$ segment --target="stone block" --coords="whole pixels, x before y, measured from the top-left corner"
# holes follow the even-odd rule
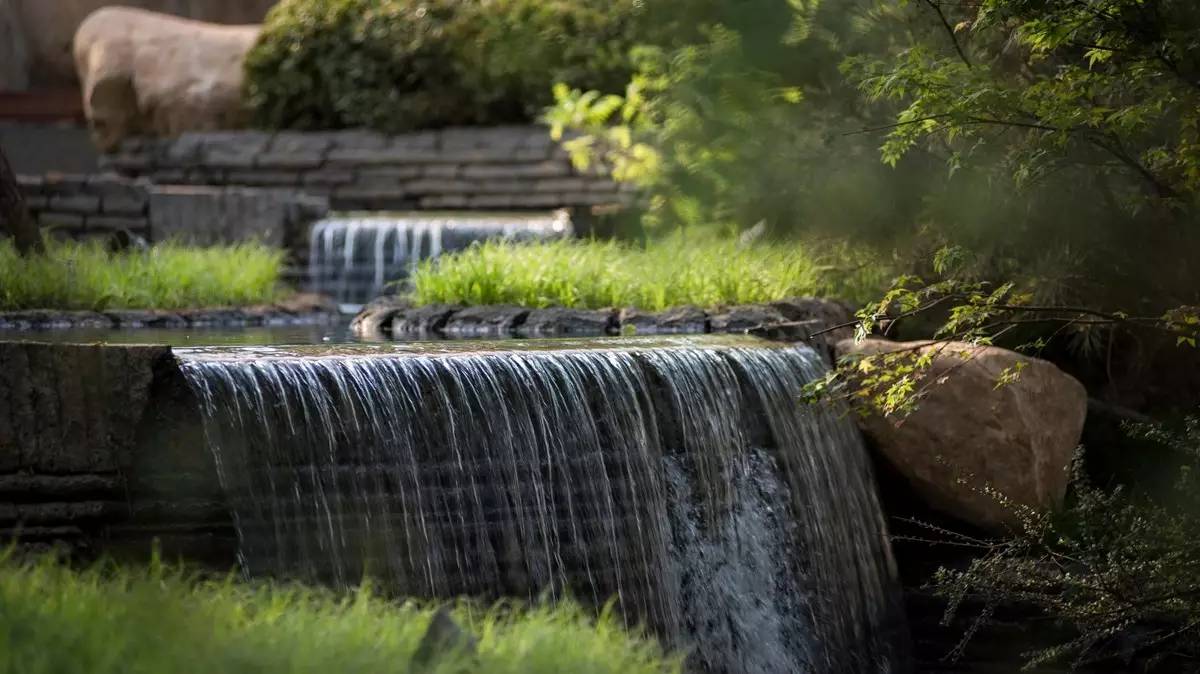
[[[441,136],[441,148],[447,152],[484,149],[510,154],[527,143],[531,136],[546,134],[545,130],[537,127],[521,126],[505,126],[503,127],[472,127],[450,128],[443,130]]]
[[[425,166],[421,168],[421,176],[425,178],[438,179],[452,179],[460,176],[462,170],[461,166],[454,164],[435,164]]]
[[[556,208],[573,205],[563,201],[562,195],[544,193],[540,194],[534,193],[524,193],[520,194],[512,195],[512,206],[524,208]]]
[[[452,193],[469,194],[478,191],[478,184],[474,181],[454,179],[420,179],[408,183],[406,187],[409,193],[418,195],[425,194],[441,194]]]
[[[37,215],[37,221],[40,226],[67,229],[82,229],[84,222],[84,216],[76,213],[66,213],[54,211],[43,211]]]
[[[207,133],[200,152],[200,158],[206,165],[217,168],[242,169],[254,167],[256,156],[265,151],[272,138],[271,134],[259,131],[229,131]]]
[[[184,169],[158,169],[153,172],[152,179],[154,183],[161,184],[179,184],[185,182],[187,174]]]
[[[33,192],[39,192],[43,189],[45,181],[43,176],[37,175],[19,174],[16,178],[18,187],[26,194]]]
[[[609,309],[590,310],[553,307],[544,309],[537,309],[530,312],[524,323],[518,327],[519,334],[532,337],[577,335],[582,336],[594,336],[614,334],[617,328],[617,311]]]
[[[227,182],[232,185],[265,186],[291,186],[298,185],[300,181],[300,173],[296,171],[272,170],[231,170],[228,175]]]
[[[49,172],[43,177],[42,184],[42,188],[45,193],[54,195],[61,194],[72,194],[81,192],[85,188],[87,181],[87,176],[79,174],[66,174],[54,172]]]
[[[505,305],[484,305],[465,308],[451,315],[442,330],[443,334],[459,337],[509,336],[514,334],[518,326],[525,321],[530,312],[527,308]]]
[[[287,191],[183,186],[156,186],[150,190],[150,228],[155,240],[176,239],[198,245],[210,245],[243,241],[261,241],[270,245],[282,245],[294,195],[289,195]]]
[[[313,169],[321,167],[325,160],[324,153],[286,153],[273,151],[258,155],[255,160],[255,167],[266,169],[290,169],[294,170]]]
[[[513,207],[519,197],[513,194],[478,194],[467,197],[467,208],[480,209],[496,208],[500,209]]]
[[[335,203],[350,202],[370,204],[375,203],[393,202],[408,199],[410,195],[405,188],[399,185],[392,187],[363,187],[356,185],[344,185],[335,187],[331,198]]]
[[[708,315],[696,306],[680,306],[661,312],[648,312],[633,308],[625,308],[620,315],[620,326],[622,331],[631,330],[636,334],[687,334],[704,333],[708,331]]]
[[[424,306],[398,313],[393,317],[390,334],[394,336],[409,335],[422,335],[439,334],[449,320],[461,307],[454,305],[435,304]]]
[[[572,167],[569,163],[560,161],[544,161],[537,163],[514,163],[483,165],[468,165],[462,170],[461,177],[472,179],[507,178],[553,178],[573,175]]]
[[[364,166],[395,165],[405,163],[402,152],[394,152],[390,149],[385,147],[380,149],[336,148],[330,151],[327,156],[326,165],[330,167],[349,168]]]
[[[324,168],[305,172],[300,179],[304,185],[319,185],[323,186],[340,185],[348,184],[354,182],[355,176],[353,170],[345,169]]]
[[[376,187],[396,187],[401,186],[403,182],[420,176],[422,172],[420,166],[411,165],[407,166],[363,168],[359,171],[357,178],[354,182],[358,186],[367,188]]]
[[[84,220],[87,231],[104,230],[127,230],[131,232],[143,230],[148,227],[149,220],[145,217],[136,217],[101,215],[89,216]]]
[[[428,210],[433,209],[443,209],[464,208],[468,206],[468,196],[461,194],[455,194],[451,195],[437,195],[422,197],[419,201],[420,208]]]
[[[207,142],[208,133],[191,131],[184,133],[172,140],[165,143],[158,154],[161,163],[174,167],[193,165],[203,160],[203,150]]]
[[[515,179],[489,179],[476,182],[475,192],[482,194],[521,194],[533,191],[533,182],[528,180],[524,181]]]
[[[538,192],[577,192],[587,190],[589,181],[583,178],[577,177],[572,177],[568,178],[563,178],[543,179],[535,181],[532,186],[532,190]]]
[[[359,129],[352,129],[333,132],[327,134],[331,141],[331,148],[338,149],[373,150],[385,148],[390,142],[389,137],[376,132]]]

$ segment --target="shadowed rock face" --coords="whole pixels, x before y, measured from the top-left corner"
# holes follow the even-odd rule
[[[877,417],[864,418],[862,426],[885,459],[899,471],[929,505],[946,514],[995,532],[1015,523],[1014,511],[984,489],[989,486],[1016,504],[1046,509],[1061,506],[1069,480],[1069,467],[1081,436],[1088,403],[1083,385],[1049,362],[994,347],[979,347],[961,343],[921,344],[872,339],[856,344],[850,339],[836,345],[840,356],[868,355],[906,349],[933,354],[933,364],[924,381],[932,384],[917,411],[900,423]],[[1000,375],[1020,362],[1025,363],[1016,382],[998,387]]]
[[[232,529],[204,443],[195,400],[183,380],[170,348],[157,346],[113,346],[0,342],[0,538],[36,548],[53,545],[84,559],[99,553],[115,557],[143,557],[157,537],[164,555],[182,555],[226,571],[235,564]]]

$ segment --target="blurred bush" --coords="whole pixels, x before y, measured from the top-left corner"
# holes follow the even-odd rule
[[[552,99],[551,88],[557,81],[588,89],[620,91],[631,74],[629,55],[640,28],[638,0],[284,0],[268,15],[261,39],[247,59],[247,98],[258,126],[276,129],[322,129],[364,127],[391,132],[456,125],[530,122]]]

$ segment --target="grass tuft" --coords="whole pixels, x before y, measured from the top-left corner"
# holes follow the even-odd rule
[[[283,252],[261,244],[242,244],[204,248],[194,248],[168,243],[156,245],[148,250],[111,253],[98,243],[48,241],[45,254],[20,257],[9,241],[0,240],[0,310],[52,309],[59,310],[153,309],[176,309],[259,304],[277,300],[282,290],[280,279],[284,258]]]
[[[105,567],[76,572],[48,560],[19,562],[0,551],[0,674],[45,674],[71,672],[94,674],[161,674],[165,672],[220,672],[224,674],[393,674],[405,672],[434,612],[431,606],[388,601],[365,589],[347,595],[297,586],[204,580],[155,564],[139,569]],[[518,609],[505,605],[482,611],[464,603],[453,610],[456,620],[479,638],[477,655],[467,660],[449,653],[430,672],[629,674],[667,674],[681,672],[678,659],[665,657],[654,641],[629,634],[608,612],[595,619],[573,604]]]
[[[419,304],[445,303],[473,305],[512,304],[530,307],[562,306],[583,308],[632,307],[655,311],[681,305],[715,306],[763,302],[801,295],[836,297],[853,302],[864,301],[888,286],[885,271],[848,247],[827,247],[821,255],[800,244],[760,244],[740,247],[735,241],[702,238],[696,241],[677,234],[641,247],[615,242],[564,240],[533,244],[487,242],[422,265],[412,280],[414,301]]]

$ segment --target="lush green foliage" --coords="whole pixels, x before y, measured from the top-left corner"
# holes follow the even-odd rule
[[[1181,466],[1173,489],[1167,497],[1151,497],[1121,489],[1107,491],[1089,484],[1082,475],[1077,479],[1074,501],[1064,513],[1050,514],[1012,505],[1023,527],[1011,541],[991,542],[958,536],[949,542],[979,548],[983,554],[964,570],[941,569],[935,580],[937,591],[951,601],[949,611],[955,613],[966,599],[983,601],[984,616],[997,605],[1018,603],[1031,606],[1072,629],[1075,636],[1057,646],[1025,654],[1031,665],[1059,660],[1073,661],[1076,665],[1114,659],[1132,670],[1165,665],[1167,671],[1193,671],[1179,668],[1182,663],[1194,667],[1200,659],[1200,495],[1195,476],[1200,466],[1200,418],[1191,417],[1180,432],[1146,425],[1132,427],[1134,434],[1172,449]]]
[[[1187,0],[1091,0],[1061,3],[989,0],[972,6],[925,1],[931,19],[947,27],[937,40],[918,40],[888,59],[861,57],[848,60],[843,69],[871,100],[889,100],[901,105],[882,146],[883,159],[892,165],[915,152],[942,160],[961,189],[993,214],[957,211],[939,214],[940,230],[947,241],[972,248],[1000,275],[1006,266],[1025,273],[1056,266],[1058,279],[1072,278],[1076,297],[1113,299],[1137,311],[1146,310],[1133,304],[1153,292],[1161,310],[1171,302],[1196,302],[1199,274],[1194,261],[1200,249],[1196,198],[1200,175],[1200,7]],[[1095,270],[1098,260],[1105,260],[1102,273]]]
[[[0,672],[15,674],[82,672],[93,674],[157,674],[173,672],[361,674],[406,672],[434,611],[426,606],[388,602],[365,589],[346,597],[300,587],[201,580],[155,565],[147,570],[105,569],[76,572],[51,562],[24,564],[0,557]],[[594,621],[573,605],[520,609],[500,606],[487,611],[463,605],[454,610],[456,620],[479,638],[475,656],[450,653],[427,670],[433,672],[645,674],[679,672],[678,663],[665,659],[654,642],[628,634],[615,616],[605,614]]]
[[[629,53],[638,24],[637,1],[602,2],[594,0],[286,0],[270,12],[262,37],[247,59],[247,96],[258,125],[270,128],[308,129],[366,127],[392,132],[451,125],[529,122],[550,99],[552,85],[561,81],[589,88],[619,91],[630,74]]]
[[[814,253],[808,248],[794,244],[760,244],[743,246],[733,241],[677,235],[639,247],[615,242],[565,241],[537,244],[486,243],[423,265],[413,278],[414,298],[418,303],[509,304],[537,307],[557,305],[583,308],[632,307],[655,310],[681,305],[713,306],[769,301],[797,295],[823,295],[859,300],[876,292],[886,283],[880,270],[842,246],[839,257]]]
[[[144,251],[111,253],[98,243],[47,242],[45,253],[25,257],[19,256],[9,241],[0,241],[0,309],[79,309],[96,310],[126,308],[149,309],[171,309],[258,304],[275,300],[281,291],[280,278],[284,253],[262,245],[246,244],[208,248],[192,248],[163,243]]]

